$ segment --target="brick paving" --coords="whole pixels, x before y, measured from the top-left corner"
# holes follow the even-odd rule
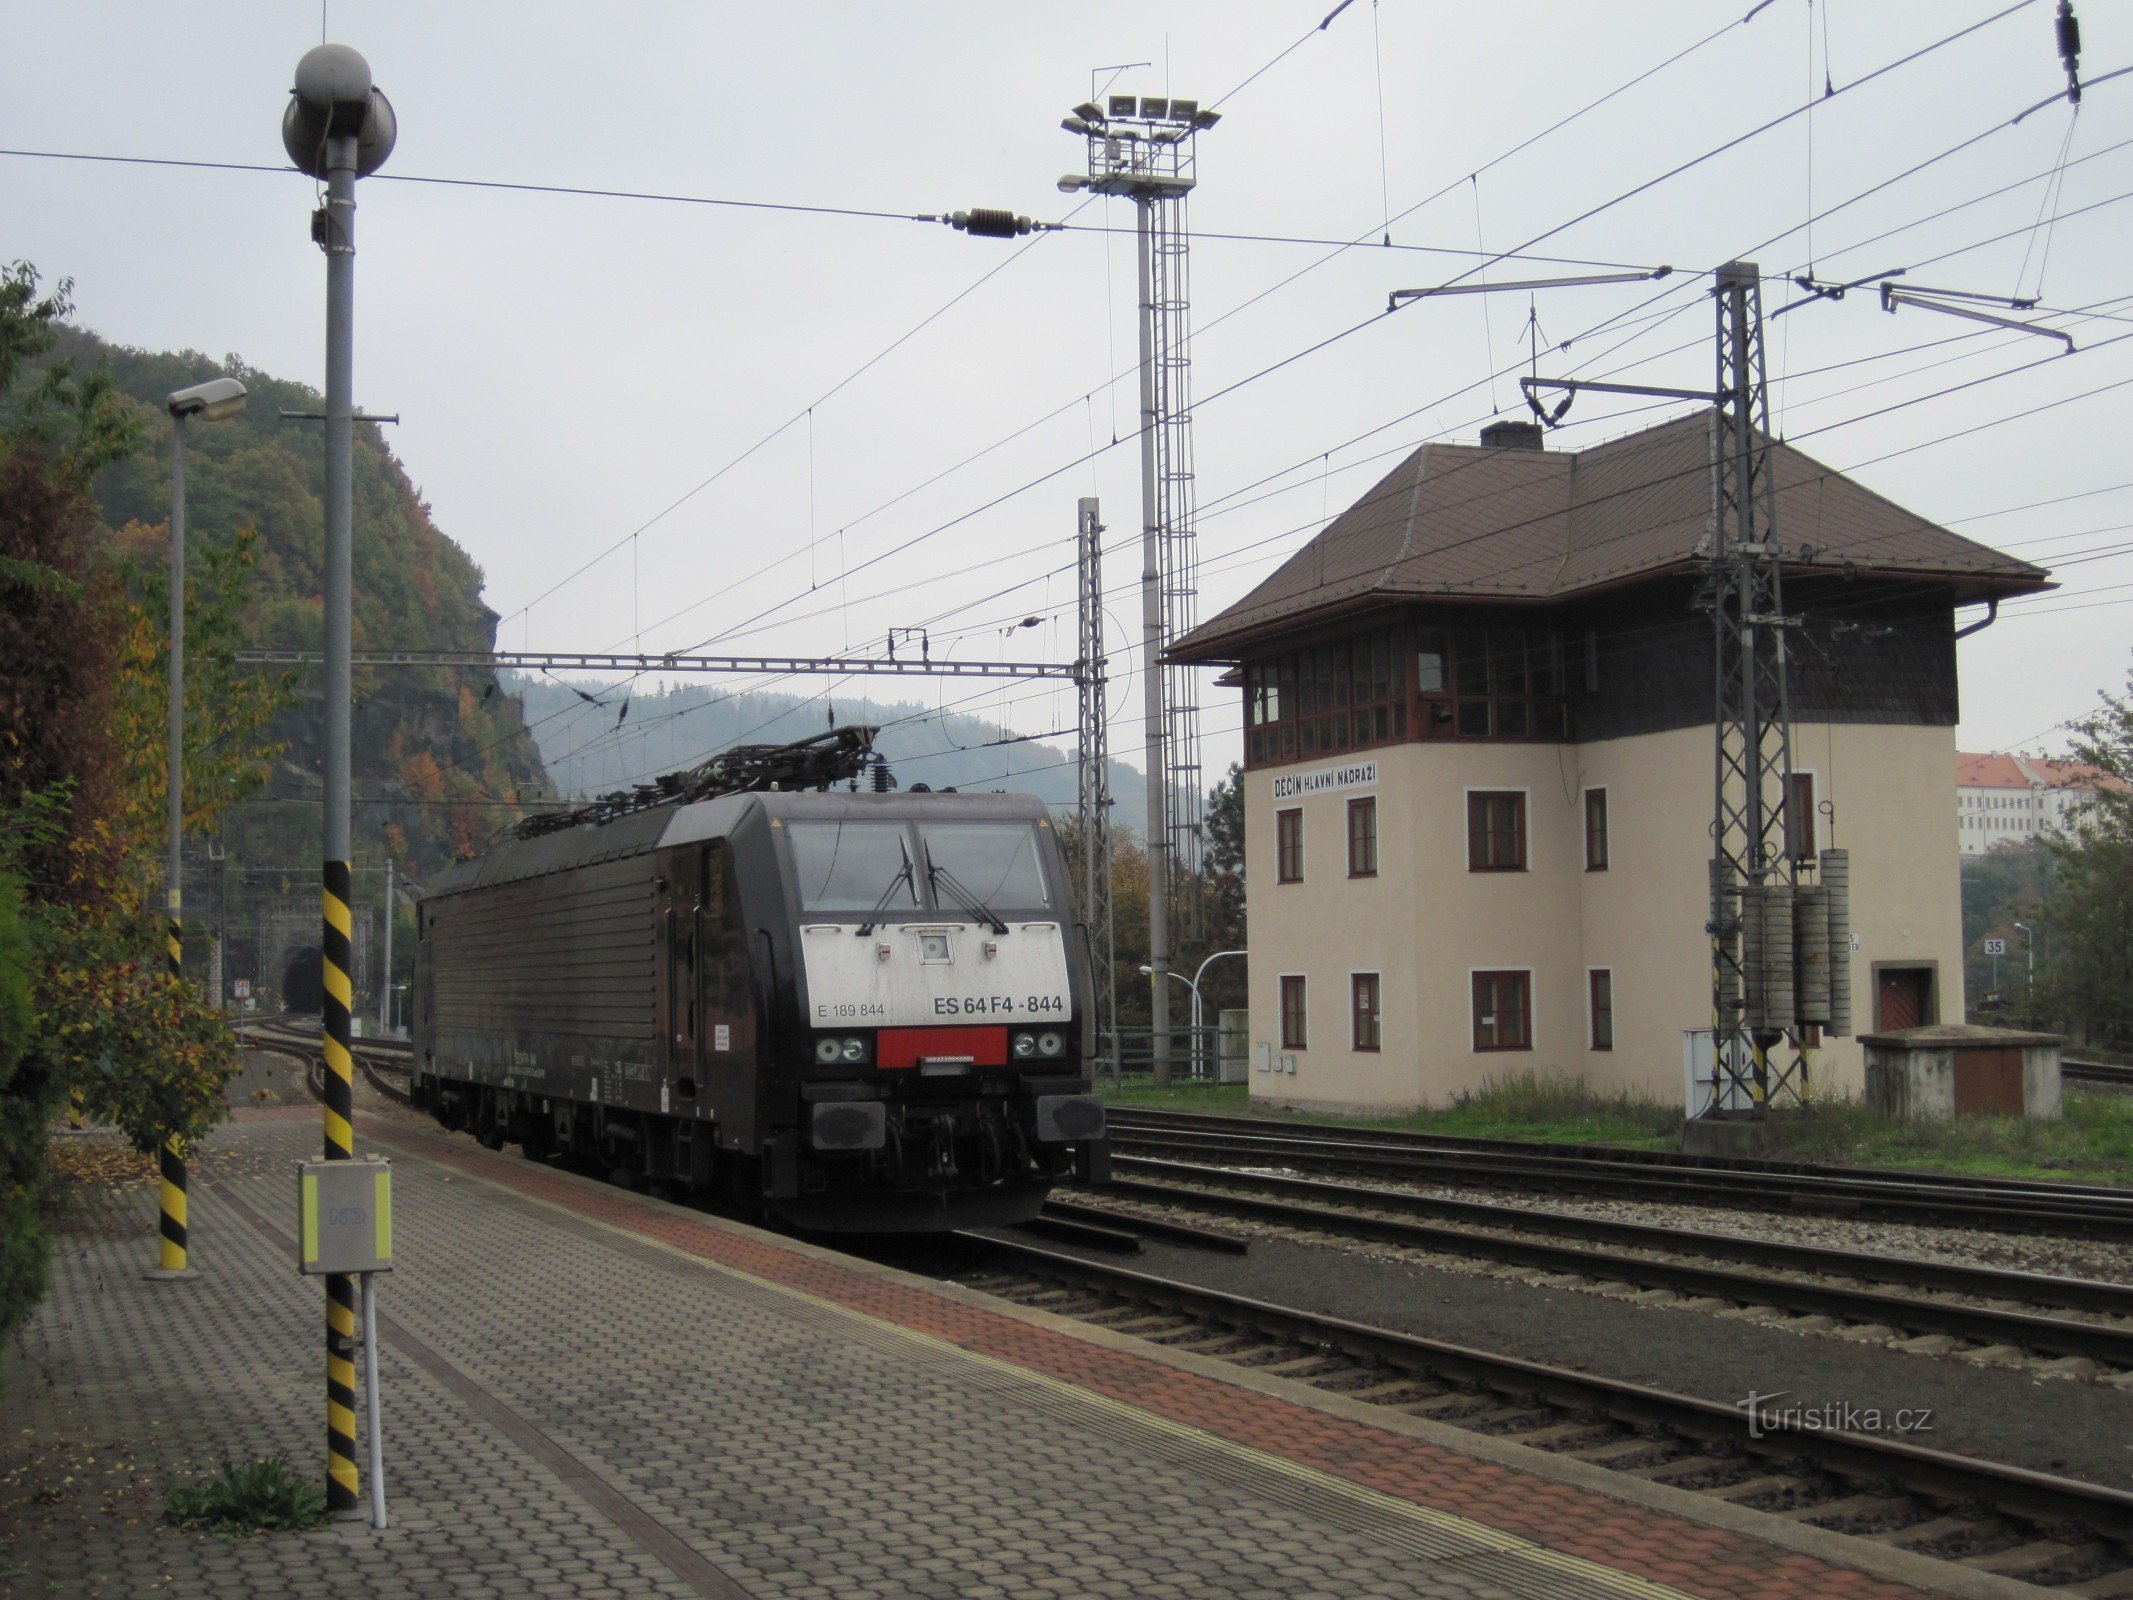
[[[151,1196],[130,1191],[61,1242],[52,1297],[7,1357],[6,1426],[0,1438],[0,1593],[29,1595],[264,1594],[804,1597],[1207,1596],[1712,1597],[1917,1594],[1881,1579],[1484,1460],[961,1297],[393,1121],[366,1120],[366,1141],[396,1158],[398,1272],[383,1283],[382,1383],[393,1528],[343,1522],[316,1533],[230,1541],[171,1530],[155,1519],[170,1477],[279,1450],[314,1475],[322,1465],[322,1293],[292,1268],[290,1163],[315,1149],[315,1125],[266,1114],[224,1130],[204,1157],[193,1212],[202,1278],[184,1285],[149,1284]]]

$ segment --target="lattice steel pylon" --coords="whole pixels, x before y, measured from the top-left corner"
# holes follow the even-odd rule
[[[1163,664],[1166,650],[1197,621],[1197,569],[1191,417],[1187,198],[1195,185],[1196,136],[1219,119],[1192,100],[1112,94],[1101,108],[1093,102],[1075,108],[1063,126],[1087,139],[1087,173],[1062,179],[1061,188],[1132,199],[1136,204],[1143,521],[1143,646],[1145,743],[1147,764],[1152,1068],[1159,1083],[1169,1077],[1169,970],[1175,944],[1203,937],[1204,796],[1194,668]]]
[[[1713,619],[1715,655],[1713,857],[1709,868],[1716,1107],[1761,1109],[1787,1101],[1806,1102],[1807,1060],[1787,1039],[1798,1012],[1790,980],[1797,868],[1788,837],[1785,810],[1792,795],[1790,702],[1787,680],[1788,631],[1797,622],[1784,614],[1768,425],[1760,278],[1754,263],[1730,262],[1717,269],[1717,405],[1713,415],[1713,504],[1701,603]]]
[[[1110,834],[1112,802],[1109,785],[1106,652],[1101,569],[1101,525],[1098,499],[1083,496],[1077,506],[1078,619],[1076,669],[1078,709],[1078,771],[1077,818],[1083,915],[1091,973],[1091,1003],[1095,1048],[1091,1070],[1117,1076],[1119,1068],[1115,979],[1116,951]]]

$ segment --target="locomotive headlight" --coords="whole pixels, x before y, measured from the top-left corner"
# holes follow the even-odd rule
[[[839,1058],[844,1062],[850,1064],[864,1063],[868,1055],[867,1040],[862,1037],[849,1037],[840,1041]]]
[[[1062,1054],[1065,1044],[1063,1036],[1056,1032],[1046,1032],[1037,1036],[1036,1043],[1037,1053],[1048,1058],[1057,1057]]]
[[[840,1057],[840,1049],[845,1042],[833,1037],[824,1036],[818,1039],[815,1048],[815,1055],[818,1062],[825,1064],[835,1063]]]
[[[1012,1037],[1011,1047],[1013,1055],[1018,1059],[1027,1059],[1035,1055],[1038,1049],[1038,1040],[1034,1035],[1027,1033],[1017,1033]]]

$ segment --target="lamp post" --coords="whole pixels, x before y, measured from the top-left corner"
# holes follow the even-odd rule
[[[324,441],[324,629],[323,962],[324,1154],[328,1160],[352,1159],[350,763],[351,660],[352,378],[356,180],[381,168],[396,142],[396,117],[361,54],[344,45],[322,44],[300,58],[281,127],[284,148],[298,170],[326,186],[326,203],[311,216],[311,234],[327,257]],[[327,1276],[328,1432],[327,1507],[333,1511],[353,1510],[359,1502],[354,1430],[355,1283],[348,1275]],[[373,1506],[373,1521],[382,1525],[382,1502]]]
[[[1193,977],[1188,978],[1181,972],[1172,970],[1165,973],[1186,985],[1192,996],[1192,1041],[1191,1059],[1193,1076],[1200,1076],[1204,1065],[1203,1010],[1200,983],[1208,967],[1215,961],[1225,957],[1242,956],[1248,953],[1242,949],[1213,952],[1201,962]],[[1141,975],[1153,977],[1155,968],[1143,963],[1139,968]]]
[[[247,391],[235,378],[219,377],[169,394],[165,405],[172,418],[172,504],[169,533],[169,611],[166,916],[166,963],[171,982],[180,983],[183,947],[182,890],[186,437],[190,418],[212,421],[234,416],[244,408]],[[174,1131],[167,1133],[159,1152],[160,1243],[158,1268],[153,1276],[166,1281],[189,1275],[187,1177],[181,1135]]]

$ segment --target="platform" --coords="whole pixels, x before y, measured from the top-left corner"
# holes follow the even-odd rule
[[[263,1112],[218,1131],[199,1160],[192,1215],[197,1280],[150,1284],[152,1193],[123,1191],[57,1241],[53,1294],[6,1358],[5,1430],[0,1439],[0,1591],[30,1595],[169,1595],[838,1597],[1278,1597],[1431,1596],[1555,1600],[2011,1594],[2017,1587],[1469,1434],[1050,1316],[499,1154],[395,1116],[359,1119],[359,1147],[396,1160],[398,1270],[381,1286],[383,1386],[392,1526],[381,1534],[352,1519],[311,1534],[221,1540],[160,1525],[162,1489],[174,1476],[281,1450],[313,1477],[323,1473],[322,1291],[294,1271],[292,1164],[318,1147],[316,1113]]]

